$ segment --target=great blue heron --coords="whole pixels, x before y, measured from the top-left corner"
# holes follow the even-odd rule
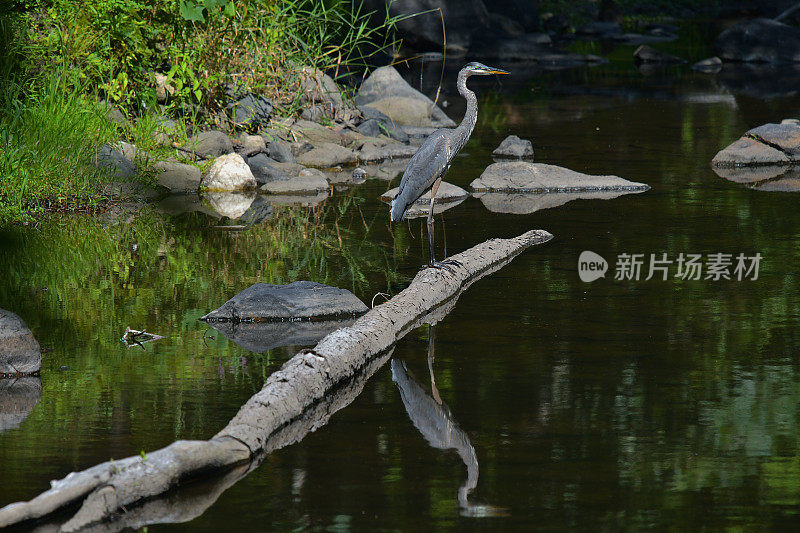
[[[443,177],[458,152],[463,148],[470,136],[476,123],[478,110],[476,94],[466,87],[467,78],[472,75],[510,74],[504,70],[487,66],[477,62],[470,62],[459,72],[457,86],[459,93],[466,99],[467,105],[466,113],[460,124],[455,129],[440,129],[433,132],[425,141],[410,160],[403,175],[398,192],[391,204],[391,221],[396,222],[402,220],[408,208],[426,192],[431,190],[431,202],[427,221],[430,255],[430,267],[447,269],[447,262],[436,262],[434,255],[433,219],[435,197]]]

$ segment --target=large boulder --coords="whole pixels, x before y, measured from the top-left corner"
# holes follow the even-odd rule
[[[189,145],[194,149],[194,153],[203,158],[214,158],[223,155],[233,153],[233,146],[230,139],[222,132],[214,130],[208,130],[200,133],[194,136],[190,141]]]
[[[522,139],[515,135],[510,135],[504,139],[501,143],[492,153],[493,156],[498,157],[522,158],[527,157],[533,158],[534,154],[533,146],[531,141],[526,139]]]
[[[202,181],[202,172],[196,167],[191,165],[170,161],[160,161],[153,166],[156,173],[158,185],[165,187],[174,192],[189,192],[198,190]]]
[[[289,179],[290,175],[286,172],[278,167],[278,162],[270,158],[263,153],[259,153],[254,156],[247,159],[247,163],[251,171],[259,186],[263,185],[272,181],[283,179]]]
[[[41,394],[41,382],[39,377],[24,377],[15,379],[0,379],[0,434],[4,431],[17,428],[30,414],[39,401]]]
[[[353,151],[338,144],[328,143],[320,143],[310,150],[298,156],[297,161],[302,165],[321,168],[329,168],[343,164],[354,163],[356,160],[356,155]]]
[[[428,124],[408,124],[414,126],[453,127],[457,124],[426,96],[415,89],[405,81],[396,69],[390,66],[385,66],[377,69],[363,82],[356,95],[355,101],[359,107],[368,106],[378,110],[400,124],[404,124],[398,116],[394,116],[390,113],[404,111],[395,102],[401,102],[415,106],[414,120],[420,120],[420,107],[417,103],[409,104],[413,100],[426,105],[426,112],[430,118]]]
[[[726,30],[719,35],[715,43],[716,54],[724,61],[768,63],[774,64],[800,62],[800,28],[793,27],[770,19],[759,18],[742,22]]]
[[[261,190],[268,194],[277,195],[314,195],[328,190],[329,184],[324,173],[317,169],[302,169],[298,176],[287,180],[282,180],[272,181],[261,187]]]
[[[41,364],[41,349],[31,331],[20,317],[9,311],[0,308],[0,374],[16,375],[21,374],[30,374],[39,372]]]
[[[368,310],[367,306],[348,290],[333,287],[310,281],[299,281],[286,285],[275,285],[263,283],[257,283],[240,292],[217,309],[202,317],[203,321],[257,322],[349,318],[359,316]]]
[[[473,190],[479,192],[518,192],[541,193],[599,191],[625,191],[646,190],[650,187],[644,183],[632,182],[616,176],[596,176],[584,174],[565,168],[542,163],[534,163],[523,161],[513,161],[495,163],[486,168],[479,178],[475,179],[470,185]]]
[[[248,190],[256,188],[258,184],[249,167],[240,154],[231,153],[217,158],[209,170],[207,175],[202,182],[202,186],[206,189],[212,191],[229,191]]]

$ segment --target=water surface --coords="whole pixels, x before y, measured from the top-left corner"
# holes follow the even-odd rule
[[[800,214],[794,194],[758,191],[717,177],[708,164],[716,152],[753,126],[798,115],[800,97],[739,91],[717,78],[674,67],[643,76],[626,59],[595,68],[550,72],[529,71],[512,81],[478,80],[481,116],[471,140],[446,179],[465,188],[491,161],[491,151],[510,132],[533,141],[537,160],[593,174],[613,174],[652,186],[650,191],[609,200],[581,200],[525,215],[491,213],[472,197],[437,219],[438,253],[455,253],[491,237],[511,237],[533,228],[548,229],[556,239],[517,258],[509,266],[473,285],[436,327],[434,374],[441,401],[472,447],[480,474],[468,500],[480,510],[472,512],[459,503],[459,489],[468,481],[468,467],[456,450],[433,446],[408,413],[389,363],[378,370],[354,402],[301,442],[274,452],[189,524],[153,526],[157,530],[359,530],[673,527],[677,529],[797,526],[800,497],[800,333],[798,275]],[[368,303],[377,291],[396,293],[409,282],[426,256],[421,220],[388,227],[388,209],[376,197],[391,185],[373,179],[356,189],[340,191],[318,208],[279,208],[273,217],[243,231],[220,231],[217,220],[199,213],[168,217],[147,209],[134,217],[54,217],[35,228],[7,229],[0,240],[0,305],[22,316],[44,348],[41,399],[20,427],[0,434],[0,505],[31,498],[70,471],[165,446],[176,439],[206,439],[219,430],[298,346],[250,353],[196,319],[255,281],[285,283],[304,278],[348,288]],[[763,257],[757,281],[613,280],[614,261],[620,253],[666,254],[760,253]],[[392,356],[413,374],[418,389],[432,394],[428,364],[429,330],[426,325],[399,341]],[[582,250],[594,250],[612,263],[608,277],[590,284],[579,281],[576,260]],[[165,335],[166,339],[127,349],[118,339],[127,326]],[[448,113],[459,118],[464,104],[447,92]]]

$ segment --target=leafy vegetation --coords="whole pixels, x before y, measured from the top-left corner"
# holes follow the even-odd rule
[[[97,145],[116,139],[134,140],[143,148],[159,151],[151,137],[167,115],[177,119],[177,137],[192,134],[200,122],[217,122],[230,96],[250,91],[270,97],[279,113],[295,113],[299,102],[297,67],[305,64],[341,75],[365,64],[368,56],[390,45],[395,19],[386,16],[382,23],[372,24],[374,14],[363,12],[359,0],[158,0],[150,3],[133,0],[102,0],[87,3],[64,0],[27,0],[0,10],[0,221],[21,220],[37,208],[59,206],[84,207],[102,199],[101,176],[92,163]],[[109,124],[108,110],[101,102],[120,108],[128,120],[121,124]],[[156,73],[165,77],[165,94],[157,94]]]

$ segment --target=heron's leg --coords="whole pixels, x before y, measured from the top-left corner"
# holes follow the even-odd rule
[[[427,220],[427,224],[429,240],[429,244],[430,262],[429,266],[434,267],[436,264],[434,253],[434,221],[433,217],[434,215],[435,197],[438,191],[438,189],[441,183],[441,177],[434,182],[434,183],[431,189],[431,200]]]
[[[433,369],[434,357],[435,331],[435,326],[431,324],[429,327],[429,335],[428,358],[428,364],[431,383],[432,394],[435,401],[441,405],[442,401],[437,387],[435,383],[435,378]]]

